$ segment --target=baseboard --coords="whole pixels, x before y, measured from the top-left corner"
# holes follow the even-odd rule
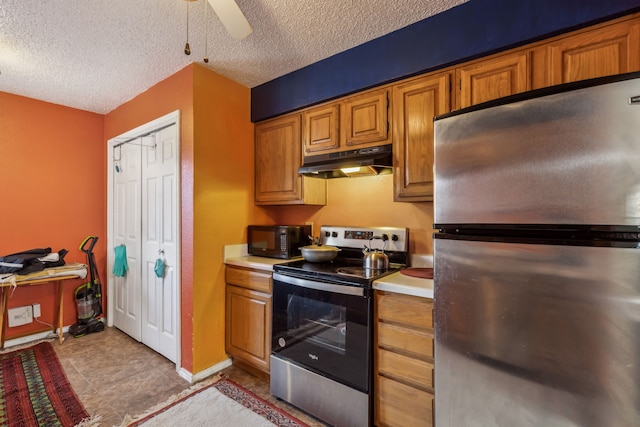
[[[178,371],[179,376],[191,383],[194,383],[205,379],[228,367],[232,365],[232,361],[228,358],[217,364],[195,374],[192,373],[182,368]]]
[[[59,339],[57,332],[49,331],[42,332],[11,339],[5,341],[5,349],[12,347],[21,345],[36,341],[51,338]],[[70,326],[64,326],[63,329],[63,333],[67,333]]]

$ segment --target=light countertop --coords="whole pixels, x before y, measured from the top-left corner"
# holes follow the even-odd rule
[[[434,283],[433,279],[420,278],[406,275],[400,272],[396,272],[373,282],[373,289],[415,296],[434,299]],[[413,254],[411,257],[411,267],[433,268],[433,254]]]
[[[400,272],[396,272],[373,282],[373,289],[414,296],[434,299],[434,283],[433,279],[418,278],[416,277],[408,276]]]
[[[400,272],[396,272],[373,282],[373,289],[433,299],[434,295],[433,280],[408,276]],[[271,272],[274,265],[291,261],[292,260],[286,260],[247,255],[233,256],[225,259],[225,264]]]
[[[273,265],[292,261],[292,259],[281,259],[264,257],[249,255],[248,252],[247,244],[240,244],[236,245],[228,245],[224,247],[224,263],[228,265],[232,265],[240,267],[250,268],[269,272],[273,271]],[[293,259],[302,259],[301,257]]]
[[[254,269],[268,271],[273,271],[273,266],[277,264],[285,263],[296,259],[279,259],[262,257],[256,256],[247,255],[245,256],[232,257],[224,259],[225,264]]]

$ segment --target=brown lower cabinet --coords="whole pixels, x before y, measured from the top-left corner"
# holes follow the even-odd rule
[[[374,407],[375,425],[380,427],[423,426],[433,426],[434,382],[433,317],[433,303],[431,299],[380,291],[376,291],[374,309],[375,315],[374,390]]]
[[[225,349],[228,355],[232,357],[234,363],[246,369],[263,377],[269,374],[270,364],[269,360],[271,349],[271,312],[272,308],[271,291],[271,273],[262,271],[232,266],[226,266],[226,328]]]

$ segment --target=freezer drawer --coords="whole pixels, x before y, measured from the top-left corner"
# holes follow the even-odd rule
[[[434,244],[435,266],[435,390],[435,413],[437,426],[638,426],[640,416],[640,249],[564,246],[441,239],[437,237]]]

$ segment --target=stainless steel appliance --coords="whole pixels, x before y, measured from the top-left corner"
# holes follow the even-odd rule
[[[274,258],[288,259],[300,256],[300,247],[310,244],[311,225],[249,225],[247,229],[248,253],[252,255]]]
[[[273,307],[272,350],[270,374],[272,394],[294,405],[332,425],[341,426],[367,426],[371,423],[372,355],[373,348],[372,321],[373,310],[372,285],[374,280],[396,271],[408,264],[409,229],[404,228],[382,227],[348,227],[322,226],[320,238],[321,243],[342,249],[334,260],[324,263],[294,261],[274,266],[272,303]],[[363,249],[373,236],[382,237],[387,243],[387,254],[390,260],[389,268],[382,270],[364,269],[363,264]]]
[[[458,426],[640,426],[640,89],[640,73],[571,84],[517,96],[438,118],[435,124],[435,227],[439,230],[434,241],[435,273],[435,419],[437,427]]]
[[[303,166],[299,169],[299,173],[308,176],[328,179],[333,178],[363,176],[392,173],[393,162],[392,149],[392,144],[370,147],[350,150],[326,154],[320,154],[312,156],[305,156]]]

